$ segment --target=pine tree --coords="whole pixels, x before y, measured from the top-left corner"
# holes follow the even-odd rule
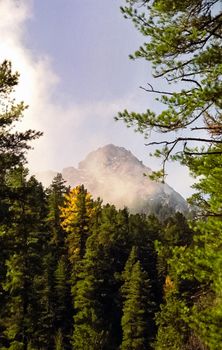
[[[22,103],[15,104],[15,103],[11,95],[15,88],[18,83],[19,77],[19,73],[13,73],[12,70],[11,63],[5,60],[0,66],[0,91],[1,95],[0,122],[0,131],[1,135],[0,142],[0,162],[1,174],[0,178],[1,188],[1,198],[2,200],[3,190],[4,178],[8,170],[16,166],[22,162],[25,162],[25,155],[26,151],[30,148],[29,142],[34,139],[38,138],[41,134],[40,132],[36,132],[32,130],[28,130],[24,132],[12,132],[12,126],[14,126],[16,122],[22,118],[24,112],[27,107]]]
[[[67,256],[64,255],[58,260],[56,268],[54,272],[54,286],[53,290],[54,294],[51,303],[53,300],[54,320],[54,330],[56,333],[55,338],[61,345],[63,349],[71,349],[70,341],[73,330],[73,304],[71,296],[71,290],[69,280],[69,269]]]
[[[1,170],[0,177],[0,232],[1,236],[0,283],[0,290],[1,294],[0,299],[0,334],[0,346],[19,348],[23,346],[24,337],[20,335],[18,339],[13,340],[20,330],[25,327],[22,323],[23,315],[23,310],[25,307],[23,295],[24,274],[25,268],[24,260],[20,254],[19,248],[23,242],[23,228],[27,219],[23,217],[23,201],[25,194],[25,189],[21,187],[21,182],[20,178],[24,176],[24,169],[21,171],[21,167],[25,162],[25,154],[30,147],[29,142],[39,137],[42,133],[29,130],[22,132],[14,131],[13,128],[17,121],[21,119],[26,108],[23,102],[16,104],[12,97],[12,93],[18,83],[19,73],[12,73],[11,63],[5,60],[0,66],[0,99],[1,103],[0,112],[0,166]],[[14,324],[9,324],[9,329],[6,320],[12,317]],[[12,299],[14,301],[8,314],[7,311]],[[15,175],[16,170],[18,172],[16,177]],[[17,176],[19,172],[21,176]]]
[[[121,341],[121,329],[120,325],[121,317],[121,297],[119,292],[121,284],[120,275],[123,269],[129,250],[129,234],[128,213],[126,209],[117,211],[114,206],[107,205],[102,208],[97,223],[93,228],[93,232],[87,241],[85,258],[82,261],[81,270],[78,277],[76,296],[74,305],[76,312],[74,319],[74,328],[73,343],[75,348],[82,349],[103,349],[111,350],[117,349]]]
[[[197,181],[195,185],[196,192],[192,200],[196,209],[196,217],[191,224],[195,232],[192,244],[176,246],[170,251],[165,248],[165,258],[168,253],[167,265],[170,275],[177,285],[178,299],[175,303],[177,309],[176,313],[183,316],[184,327],[180,327],[180,342],[176,348],[205,349],[216,350],[222,341],[220,327],[222,313],[221,308],[221,275],[220,271],[221,261],[221,196],[220,185],[221,181],[222,127],[221,117],[222,113],[221,95],[222,87],[221,83],[222,29],[220,1],[201,0],[181,1],[162,0],[154,1],[126,0],[127,5],[122,10],[125,16],[132,19],[135,25],[146,38],[146,43],[137,50],[133,58],[141,57],[152,62],[155,78],[165,78],[169,84],[169,89],[157,89],[149,84],[144,90],[157,96],[157,100],[163,104],[160,114],[148,109],[144,114],[125,111],[119,114],[119,118],[124,120],[128,125],[133,125],[147,137],[151,129],[163,133],[175,131],[183,132],[183,136],[173,135],[171,140],[167,138],[150,144],[163,145],[162,149],[157,149],[155,154],[163,159],[163,169],[153,177],[164,177],[166,163],[169,159],[177,160],[188,166]],[[172,326],[175,331],[173,320],[170,316],[168,306],[173,304],[172,300],[166,300],[162,315],[165,325]],[[172,341],[168,348],[175,348]]]
[[[222,132],[221,117],[221,83],[220,79],[221,71],[221,59],[222,49],[221,45],[222,31],[220,1],[201,0],[197,2],[193,0],[188,2],[165,0],[151,1],[133,0],[126,0],[127,5],[121,9],[125,17],[131,19],[137,28],[146,38],[146,42],[131,56],[133,59],[142,58],[151,62],[153,70],[153,76],[161,82],[164,77],[168,84],[168,88],[162,89],[155,88],[149,84],[145,91],[156,96],[156,100],[163,105],[159,114],[149,109],[143,113],[137,113],[125,111],[119,114],[118,118],[122,119],[129,125],[135,126],[137,130],[147,136],[152,129],[164,134],[171,131],[172,140],[165,139],[152,143],[163,148],[157,150],[156,155],[163,158],[163,168],[159,175],[165,175],[165,169],[166,161],[170,159],[188,159],[193,156],[201,154],[222,154],[220,149],[211,149],[212,146],[220,146],[222,142],[220,137]],[[172,133],[178,130],[185,130],[182,137]],[[193,144],[198,146],[193,148]],[[202,134],[204,129],[206,133]]]
[[[45,231],[44,220],[46,216],[46,209],[44,192],[42,186],[32,177],[26,182],[26,176],[27,172],[22,168],[18,168],[9,174],[6,182],[8,186],[14,186],[14,190],[17,198],[10,207],[11,223],[7,225],[7,232],[5,232],[5,240],[11,243],[8,247],[8,256],[6,262],[6,266],[7,270],[5,279],[2,284],[4,290],[7,294],[7,299],[5,305],[5,314],[1,315],[4,323],[4,333],[10,345],[8,349],[12,349],[17,346],[27,350],[28,343],[31,338],[34,339],[39,327],[41,329],[42,325],[38,324],[41,301],[39,297],[43,288],[38,282],[42,275],[42,262],[49,234]]]
[[[150,316],[153,312],[153,308],[150,290],[150,284],[147,273],[142,268],[137,256],[137,252],[134,246],[127,261],[123,275],[124,283],[122,287],[123,301],[123,314],[121,324],[122,324],[123,338],[121,348],[122,350],[127,349],[127,350],[148,349],[150,346],[149,341],[153,336],[149,328],[149,319],[152,323],[152,318]]]
[[[165,285],[165,292],[166,292],[164,304],[161,305],[161,311],[157,314],[156,320],[158,327],[158,332],[155,347],[156,350],[166,350],[170,349],[175,350],[190,349],[195,350],[205,349],[201,346],[199,349],[196,342],[194,349],[190,344],[188,347],[189,337],[189,328],[186,324],[187,313],[188,311],[186,304],[181,298],[178,292],[174,287],[172,282],[169,277],[165,280],[171,285],[167,287],[173,289],[167,291],[166,288],[167,282]]]
[[[57,174],[49,188],[46,190],[48,207],[47,225],[50,233],[50,240],[48,249],[49,251],[46,263],[46,268],[49,272],[48,286],[49,292],[49,301],[50,307],[53,311],[53,334],[55,341],[55,346],[60,346],[64,349],[70,349],[70,339],[73,327],[73,308],[69,280],[70,270],[68,258],[68,252],[66,244],[66,231],[61,226],[60,207],[62,207],[65,199],[64,195],[68,193],[68,189],[66,186],[61,174]]]
[[[76,313],[74,320],[74,324],[73,345],[80,350],[106,349],[110,349],[109,338],[109,326],[106,313],[108,307],[109,297],[111,292],[108,288],[112,288],[112,276],[110,272],[109,260],[107,258],[107,254],[103,247],[100,244],[96,243],[97,235],[92,235],[87,242],[87,250],[84,258],[82,262],[82,271],[78,275],[78,280],[76,288],[76,297],[74,301],[74,306]]]
[[[53,180],[52,183],[46,191],[47,195],[48,208],[49,212],[47,221],[49,226],[52,237],[51,238],[52,244],[56,246],[56,251],[61,250],[61,255],[64,248],[65,232],[61,226],[60,207],[62,207],[65,199],[64,196],[68,192],[68,188],[65,185],[65,180],[63,180],[62,175],[58,173]]]

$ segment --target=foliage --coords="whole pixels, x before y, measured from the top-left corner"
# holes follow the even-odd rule
[[[21,119],[26,108],[23,102],[16,104],[12,97],[14,89],[18,83],[19,73],[12,73],[11,63],[5,60],[0,66],[0,136],[0,157],[1,179],[1,189],[4,182],[4,176],[6,171],[20,163],[25,161],[25,155],[26,151],[30,148],[29,142],[39,137],[42,133],[31,130],[29,130],[22,132],[16,131],[12,132],[13,127],[17,121]]]
[[[79,260],[83,258],[85,251],[85,247],[86,241],[90,233],[91,226],[90,224],[94,217],[95,211],[91,194],[87,192],[83,185],[81,185],[71,190],[69,194],[65,195],[65,201],[64,206],[60,208],[61,212],[60,216],[62,220],[61,225],[64,230],[68,233],[67,239],[69,254],[69,258],[72,263]]]
[[[172,140],[167,139],[152,144],[162,144],[163,148],[156,151],[156,156],[162,156],[164,160],[163,167],[163,176],[165,172],[165,161],[181,157],[186,159],[195,154],[221,154],[221,150],[216,147],[221,145],[221,133],[222,129],[221,112],[221,73],[222,68],[221,64],[222,50],[221,42],[222,36],[222,15],[220,11],[220,1],[201,0],[199,1],[191,0],[187,2],[166,0],[149,1],[133,0],[126,0],[127,5],[121,9],[125,17],[130,18],[145,38],[146,42],[131,56],[132,59],[141,58],[152,62],[153,72],[154,77],[160,80],[159,85],[166,85],[162,78],[165,78],[170,88],[162,91],[148,84],[148,88],[142,88],[149,93],[156,95],[156,100],[162,104],[162,111],[158,114],[150,110],[143,113],[130,112],[126,110],[118,115],[117,119],[122,119],[130,126],[134,125],[138,131],[144,133],[145,137],[149,135],[150,130],[156,130],[163,133],[170,133],[185,129],[187,133],[175,134]],[[191,149],[197,141],[199,147]],[[178,147],[182,142],[182,148]]]
[[[133,247],[125,266],[123,273],[123,277],[124,283],[121,289],[123,297],[123,314],[121,322],[123,333],[123,337],[121,349],[149,349],[149,342],[152,338],[154,334],[153,331],[152,312],[154,308],[153,302],[153,298],[151,295],[151,287],[147,272],[144,271],[138,258],[138,254],[134,246]]]
[[[201,208],[197,215],[208,214],[208,222],[196,220],[195,233],[189,227],[184,217],[179,213],[161,223],[154,217],[147,217],[141,214],[130,214],[126,208],[119,210],[112,205],[102,205],[101,199],[95,200],[82,184],[73,189],[67,189],[61,176],[57,175],[48,189],[44,190],[43,186],[33,177],[28,177],[28,172],[24,167],[25,153],[32,138],[38,137],[39,133],[31,132],[27,134],[19,133],[14,137],[11,129],[12,123],[21,117],[23,109],[15,106],[13,101],[7,100],[17,82],[18,76],[12,74],[10,64],[6,62],[0,68],[0,81],[2,85],[2,97],[6,98],[6,102],[2,104],[2,112],[7,104],[8,115],[2,113],[1,131],[7,141],[0,151],[0,159],[3,169],[0,178],[1,201],[0,206],[0,348],[4,350],[8,349],[37,350],[66,349],[104,349],[108,350],[123,349],[201,349],[217,349],[217,345],[222,341],[220,327],[222,314],[221,305],[221,248],[220,235],[221,229],[219,195],[221,174],[219,155],[212,163],[208,157],[203,156],[185,160],[195,175],[204,175],[196,186],[198,192],[192,200]]]
[[[222,15],[219,1],[203,0],[176,1],[160,0],[152,1],[126,0],[126,6],[121,8],[125,17],[130,18],[145,38],[145,42],[130,58],[144,58],[152,63],[154,77],[166,88],[158,89],[148,83],[148,87],[142,88],[147,92],[154,95],[161,106],[159,114],[149,109],[143,113],[123,111],[117,118],[125,121],[129,126],[133,126],[147,137],[152,130],[167,134],[161,141],[148,143],[162,148],[156,150],[155,155],[163,158],[163,169],[152,176],[164,179],[166,162],[170,160],[178,160],[189,167],[192,175],[198,179],[194,186],[196,192],[190,200],[196,211],[194,219],[190,224],[194,232],[193,239],[181,237],[180,228],[171,226],[165,230],[165,235],[157,245],[158,251],[158,270],[163,280],[172,281],[175,290],[168,294],[165,283],[163,306],[157,318],[158,328],[157,349],[217,349],[222,340],[219,325],[221,318],[221,257],[221,184],[222,104],[221,96],[222,88],[221,79],[222,67],[221,63],[222,51]]]

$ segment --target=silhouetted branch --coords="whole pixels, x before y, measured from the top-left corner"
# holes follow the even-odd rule
[[[196,84],[202,89],[202,88],[201,84],[197,81],[193,79],[182,78],[181,81],[190,82],[192,82]]]
[[[159,145],[163,144],[167,146],[176,143],[184,141],[189,141],[202,142],[213,143],[222,144],[222,140],[216,140],[201,138],[184,137],[180,137],[172,141],[164,141],[156,142],[151,142],[147,144],[144,145],[148,146],[155,145]]]
[[[194,155],[222,155],[222,151],[205,152],[189,152],[184,150],[184,154],[187,155],[191,156]]]
[[[175,66],[171,68],[165,70],[161,73],[152,75],[154,76],[154,78],[158,78],[164,76],[164,75],[169,73],[175,71],[184,67],[190,63],[193,62],[193,59],[189,59],[191,60],[188,60],[184,62],[177,66]]]
[[[141,86],[140,87],[141,89],[147,92],[158,93],[158,94],[171,95],[171,96],[175,94],[174,93],[165,91],[155,90],[151,84],[149,83],[146,84],[150,86],[150,89],[147,89]]]

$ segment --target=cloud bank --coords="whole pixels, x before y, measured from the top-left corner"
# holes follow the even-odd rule
[[[65,105],[56,101],[55,94],[59,89],[59,78],[53,70],[52,63],[49,56],[33,53],[31,48],[27,48],[26,41],[27,29],[26,24],[28,20],[32,19],[33,13],[31,0],[2,0],[0,3],[0,11],[1,15],[0,28],[1,43],[0,44],[0,60],[9,59],[12,63],[12,67],[20,73],[20,79],[18,88],[16,90],[16,98],[18,101],[22,100],[30,106],[27,111],[20,127],[25,128],[31,128],[43,131],[44,135],[41,139],[34,143],[35,150],[28,155],[30,167],[36,171],[51,168],[58,169],[68,164],[72,164],[77,162],[87,153],[92,149],[109,142],[118,143],[126,137],[130,138],[131,133],[119,124],[115,124],[112,117],[120,110],[134,103],[134,96],[127,97],[114,101],[104,101],[92,103],[85,105],[79,105],[74,102]]]
[[[30,128],[44,132],[44,136],[33,143],[34,149],[28,154],[29,166],[34,172],[50,169],[60,171],[65,167],[71,165],[77,166],[78,162],[86,156],[90,151],[106,144],[111,143],[128,148],[139,158],[145,160],[148,156],[149,150],[142,146],[144,141],[142,136],[134,133],[132,129],[128,129],[121,123],[115,123],[113,119],[117,112],[126,108],[130,110],[145,110],[149,96],[138,101],[140,97],[133,95],[121,96],[117,100],[98,101],[82,104],[75,103],[75,95],[71,101],[64,103],[58,98],[60,89],[60,79],[53,68],[53,62],[47,54],[33,52],[33,47],[27,47],[27,22],[34,19],[33,0],[0,0],[0,34],[1,38],[0,47],[0,61],[7,59],[11,61],[13,69],[20,73],[19,85],[16,91],[16,99],[24,102],[30,106],[26,112],[24,118],[19,127],[25,129]],[[157,168],[157,161],[149,158],[148,165],[153,169]],[[176,189],[182,193],[184,186],[181,182]],[[188,176],[184,174],[184,178],[190,183]],[[175,186],[175,175],[171,183]]]

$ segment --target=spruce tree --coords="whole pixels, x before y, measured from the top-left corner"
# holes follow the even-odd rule
[[[125,264],[129,250],[129,236],[128,213],[126,209],[117,211],[114,206],[106,205],[102,209],[97,221],[93,229],[92,235],[88,238],[86,246],[86,252],[81,265],[81,270],[78,276],[78,280],[76,289],[75,307],[73,344],[77,349],[101,349],[114,350],[121,344],[121,304],[120,287],[122,282],[120,276]]]
[[[55,340],[61,343],[62,349],[71,349],[71,338],[73,330],[73,303],[71,295],[71,290],[69,280],[69,275],[70,271],[68,263],[68,259],[66,255],[63,255],[58,261],[54,272],[53,289],[53,297],[51,301],[53,305],[54,317],[54,326]]]
[[[47,220],[51,234],[51,241],[52,245],[56,247],[56,251],[62,250],[61,251],[59,256],[63,254],[65,237],[65,232],[61,226],[60,207],[62,207],[65,199],[64,196],[69,191],[65,184],[65,180],[63,179],[61,174],[58,173],[53,179],[52,183],[46,191],[47,197],[48,207],[48,211],[49,211]]]
[[[64,195],[68,193],[68,189],[66,186],[61,174],[57,174],[52,183],[46,191],[48,208],[47,223],[48,229],[50,233],[50,240],[48,249],[47,268],[49,272],[48,286],[49,292],[49,299],[50,307],[53,311],[53,336],[55,340],[55,346],[60,346],[64,349],[70,349],[70,339],[73,327],[73,308],[71,294],[71,290],[69,281],[71,268],[70,268],[68,258],[68,250],[66,244],[66,231],[61,226],[60,207],[62,207],[65,200]]]
[[[76,296],[74,302],[74,307],[75,309],[73,343],[74,347],[80,350],[89,349],[87,350],[100,349],[110,349],[109,338],[109,323],[107,319],[106,311],[108,307],[109,299],[111,292],[113,277],[110,270],[109,260],[103,246],[96,242],[96,235],[92,235],[87,242],[87,248],[85,256],[82,262],[82,270],[78,275],[78,280],[76,288]]]
[[[25,195],[25,190],[21,188],[21,180],[15,178],[15,172],[17,167],[19,173],[24,173],[18,169],[25,163],[25,156],[28,149],[30,149],[30,141],[39,137],[41,133],[30,130],[22,132],[14,131],[15,123],[21,119],[26,108],[23,102],[16,104],[12,96],[14,89],[18,83],[19,78],[19,74],[12,71],[11,63],[5,60],[0,66],[0,135],[0,166],[1,170],[0,177],[0,231],[1,235],[0,284],[0,334],[0,346],[9,348],[10,347],[22,346],[24,338],[20,334],[19,339],[13,340],[21,328],[26,326],[21,324],[23,316],[24,300],[22,295],[23,289],[19,295],[19,291],[24,281],[24,260],[20,254],[19,249],[23,240],[23,235],[22,224],[24,228],[26,220],[23,216],[22,206]],[[5,320],[11,317],[15,320],[14,324],[9,324],[10,329],[9,331],[8,324]],[[13,298],[14,303],[9,314],[7,313],[8,307]],[[18,226],[20,227],[17,233],[16,232]]]
[[[40,323],[42,300],[41,298],[43,287],[46,288],[42,280],[43,261],[48,239],[48,234],[45,229],[44,222],[46,215],[46,206],[44,192],[42,186],[32,176],[27,182],[26,177],[27,172],[23,168],[19,168],[9,174],[6,182],[8,186],[14,186],[14,192],[16,192],[16,199],[10,209],[11,223],[7,225],[7,232],[5,232],[5,237],[6,241],[10,242],[8,248],[8,256],[6,260],[6,266],[7,270],[5,279],[2,284],[3,288],[7,295],[7,299],[5,303],[5,313],[1,316],[4,321],[4,329],[3,333],[9,343],[9,350],[17,346],[23,349],[27,349],[29,341],[40,342],[47,338],[48,334],[43,331],[44,324]]]
[[[134,246],[127,261],[123,275],[124,283],[122,287],[123,303],[123,315],[121,320],[123,336],[121,350],[133,350],[146,349],[150,348],[150,342],[153,336],[149,327],[149,320],[153,321],[150,317],[153,311],[152,299],[150,291],[150,284],[147,273],[142,268],[140,262],[137,257],[137,252]]]

